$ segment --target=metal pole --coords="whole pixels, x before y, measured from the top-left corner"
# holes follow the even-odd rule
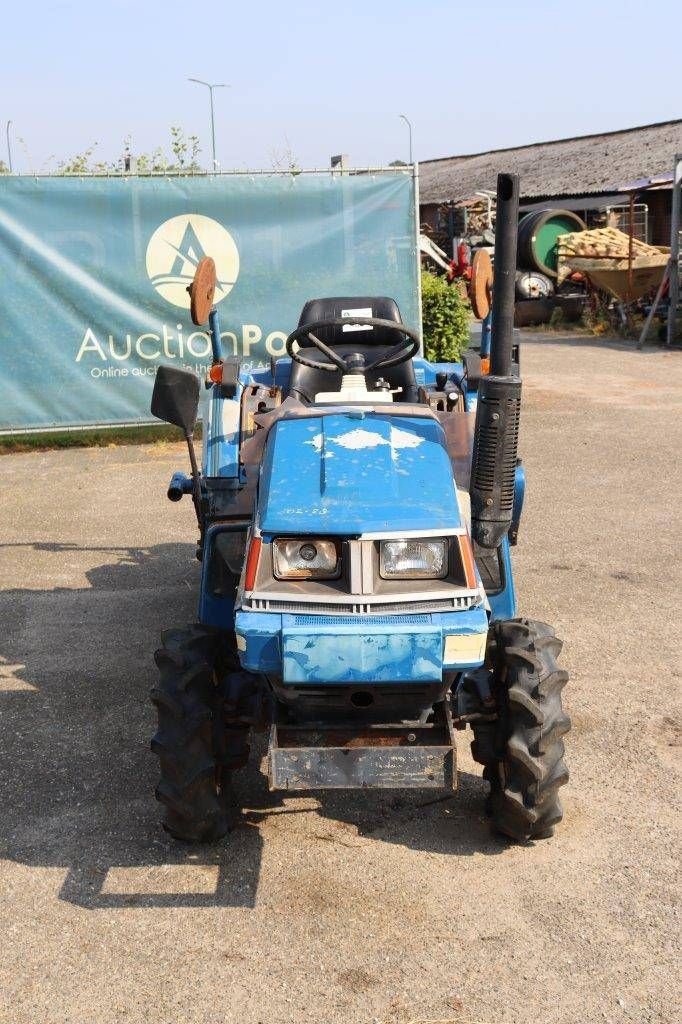
[[[413,157],[412,134],[412,125],[410,121],[405,114],[400,114],[399,117],[404,120],[408,127],[409,137],[409,164],[412,165],[413,163]]]
[[[490,356],[491,344],[492,315],[490,310],[481,323],[481,337],[480,354],[481,358],[487,358]]]
[[[210,100],[211,128],[212,150],[212,163],[214,172],[216,168],[215,130],[214,117],[213,85],[209,86]]]
[[[677,308],[679,300],[679,239],[681,224],[682,190],[682,154],[676,154],[673,175],[673,190],[672,201],[670,261],[669,304],[667,328],[667,346],[672,346],[675,340],[676,328]]]
[[[415,239],[417,266],[417,292],[418,314],[418,329],[421,341],[420,356],[424,354],[422,299],[421,267],[420,248],[420,216],[419,193],[419,174],[418,164],[413,166],[414,200]]]
[[[10,139],[10,128],[12,124],[12,121],[8,119],[6,127],[6,133],[7,147],[8,157],[9,173],[13,173],[13,168],[11,148]]]
[[[632,302],[633,286],[633,263],[634,241],[634,192],[631,192],[629,198],[629,233],[628,256],[627,299],[629,304]]]
[[[214,109],[213,90],[216,88],[230,87],[224,83],[210,83],[194,78],[188,78],[189,81],[208,87],[210,99],[211,138],[212,150],[212,157],[213,171],[215,171],[217,166],[216,156],[215,137]]]
[[[220,363],[222,356],[221,336],[218,312],[214,305],[209,313],[209,325],[212,349],[213,360],[213,364]]]
[[[645,342],[652,322],[661,299],[664,288],[669,278],[672,265],[670,258],[669,258],[662,278],[657,290],[654,300],[648,314],[640,335],[637,345],[637,350],[641,350]]]

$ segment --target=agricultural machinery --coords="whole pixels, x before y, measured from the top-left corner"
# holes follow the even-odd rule
[[[360,296],[310,299],[286,343],[287,356],[248,373],[221,351],[217,312],[212,304],[216,270],[210,256],[200,260],[190,292],[192,321],[209,325],[214,359],[206,380],[201,468],[194,453],[193,433],[202,389],[196,374],[160,366],[152,399],[152,414],[183,429],[189,448],[192,474],[175,473],[167,490],[171,501],[190,496],[198,519],[201,581],[196,623],[166,632],[155,658],[161,675],[151,694],[159,724],[151,745],[161,761],[157,797],[164,806],[164,827],[178,840],[214,842],[227,832],[234,814],[231,773],[247,765],[251,730],[267,730],[269,788],[289,792],[363,787],[453,789],[457,786],[456,734],[468,727],[473,731],[472,753],[489,785],[486,809],[496,830],[520,842],[550,836],[562,815],[558,792],[567,779],[562,738],[571,726],[560,701],[567,675],[556,664],[561,645],[549,625],[517,617],[511,550],[516,543],[524,493],[524,471],[517,456],[521,385],[513,327],[518,178],[499,175],[490,355],[468,352],[462,364],[432,364],[420,356],[420,338],[389,297]]]

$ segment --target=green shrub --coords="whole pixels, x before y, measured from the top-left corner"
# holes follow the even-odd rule
[[[427,271],[422,271],[421,277],[422,287],[422,313],[425,356],[431,362],[455,362],[459,360],[463,351],[469,346],[470,307],[468,303],[460,294],[456,286],[448,284],[445,277],[435,275]]]

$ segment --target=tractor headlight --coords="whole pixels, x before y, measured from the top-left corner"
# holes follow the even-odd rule
[[[398,578],[414,579],[425,578],[443,579],[448,575],[448,541],[444,539],[408,539],[404,540],[387,540],[380,543],[380,576],[385,579]]]
[[[274,576],[279,579],[294,579],[298,578],[319,579],[336,579],[340,577],[341,569],[338,549],[335,541],[316,539],[277,539],[273,543]]]

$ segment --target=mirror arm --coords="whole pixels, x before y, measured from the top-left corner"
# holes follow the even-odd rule
[[[191,469],[193,501],[202,540],[203,542],[204,526],[203,515],[201,505],[201,494],[199,469],[197,461],[193,438],[193,431],[185,431],[185,437],[188,448]]]
[[[222,358],[222,347],[220,333],[220,327],[218,313],[216,308],[212,307],[209,313],[209,325],[213,359],[214,364],[219,363]]]

